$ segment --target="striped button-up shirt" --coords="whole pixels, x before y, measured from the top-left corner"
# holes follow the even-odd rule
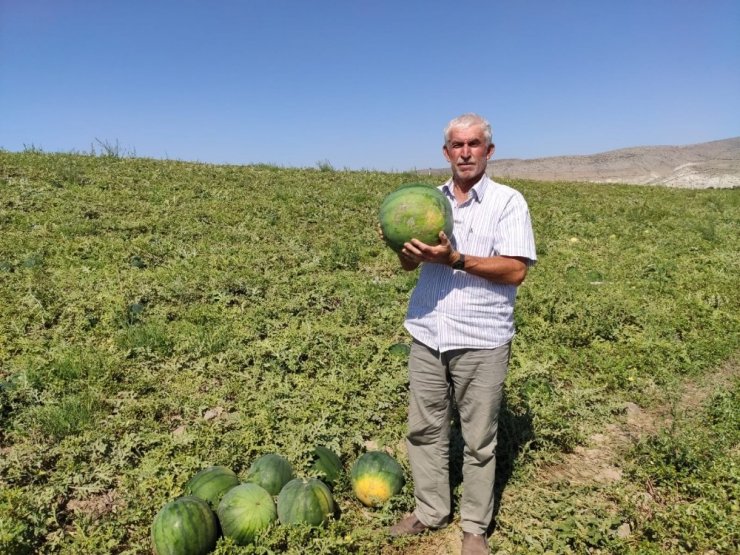
[[[465,348],[491,349],[505,344],[513,338],[515,332],[513,315],[517,286],[501,284],[441,264],[424,263],[416,286],[410,300],[405,326],[412,337],[431,348],[441,352]],[[531,266],[536,260],[534,237],[527,203],[518,191],[493,181],[485,176],[472,188],[466,201],[458,205],[454,197],[451,180],[439,187],[450,201],[453,210],[454,224],[452,242],[456,250],[464,254],[481,257],[506,256],[525,257]]]

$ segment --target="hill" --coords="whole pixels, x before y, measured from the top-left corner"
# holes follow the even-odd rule
[[[266,453],[283,454],[301,477],[311,473],[313,447],[322,444],[340,454],[345,473],[332,491],[340,513],[322,528],[274,526],[249,547],[221,539],[215,553],[229,555],[252,553],[378,555],[455,553],[459,546],[459,510],[447,534],[391,542],[386,526],[414,507],[413,482],[405,450],[408,398],[407,358],[393,346],[410,341],[402,322],[417,272],[404,272],[376,232],[378,207],[386,195],[413,176],[406,174],[224,165],[72,154],[0,153],[0,553],[77,555],[140,554],[151,552],[150,525],[162,505],[184,493],[186,481],[207,465],[225,465],[244,478],[254,460]],[[697,190],[516,180],[515,185],[529,202],[539,258],[518,293],[515,339],[498,430],[496,528],[490,540],[493,553],[736,553],[740,540],[738,449],[740,442],[740,381],[735,377],[740,343],[739,257],[740,195],[734,190]],[[371,511],[357,502],[346,474],[360,454],[371,448],[390,450],[404,467],[408,485],[382,509]],[[452,482],[455,504],[459,506],[463,452],[459,416],[452,424]],[[456,542],[435,552],[429,544],[439,538]]]
[[[709,188],[740,188],[740,137],[684,146],[647,146],[627,148],[590,155],[572,156],[561,156],[531,159],[503,159],[490,161],[488,172],[490,176],[551,181],[583,181],[599,183],[621,183],[647,185],[662,185],[671,187],[704,189]]]

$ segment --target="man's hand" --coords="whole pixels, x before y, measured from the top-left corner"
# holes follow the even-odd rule
[[[481,257],[465,254],[465,272],[499,284],[520,285],[527,275],[527,258],[506,256]],[[459,259],[460,255],[453,247],[443,231],[439,233],[440,244],[433,246],[425,244],[415,238],[406,243],[399,255],[402,264],[405,269],[413,269],[421,263],[426,262],[442,264],[450,266]]]
[[[444,232],[440,231],[439,235],[440,243],[434,246],[426,244],[414,238],[410,241],[405,243],[399,255],[418,265],[423,262],[427,262],[448,265],[452,264],[455,254],[454,249],[448,238]]]
[[[410,241],[405,243],[401,250],[397,254],[403,268],[408,271],[414,270],[423,262],[427,262],[451,265],[459,255],[454,249],[444,231],[439,231],[440,244],[436,245],[428,245],[415,238]],[[377,223],[376,230],[379,238],[383,241],[385,240],[381,225]]]

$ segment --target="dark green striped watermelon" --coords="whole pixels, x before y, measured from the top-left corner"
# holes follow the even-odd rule
[[[433,245],[439,244],[439,232],[444,231],[447,236],[451,238],[454,223],[451,205],[443,193],[437,188],[422,184],[407,184],[387,195],[381,205],[379,213],[379,219],[384,238],[389,247],[398,253],[404,244],[414,238],[418,239],[426,244]]]
[[[202,470],[192,477],[185,485],[185,491],[186,495],[193,495],[209,503],[212,509],[216,509],[223,495],[231,488],[239,485],[240,481],[238,477],[233,471],[226,467],[222,466],[212,466]]]
[[[322,446],[317,446],[314,450],[314,460],[310,470],[311,475],[317,476],[331,488],[335,485],[343,470],[343,466],[341,460],[338,455],[326,447]]]
[[[404,474],[403,469],[398,462],[385,452],[379,451],[372,451],[363,454],[356,461],[351,470],[351,480],[354,493],[363,504],[369,507],[378,507],[400,491],[404,484]]]
[[[266,454],[255,461],[248,470],[245,481],[259,485],[268,491],[273,496],[278,495],[284,485],[294,478],[294,472],[290,462],[280,455],[274,454]]]
[[[206,502],[196,496],[183,496],[165,505],[156,516],[151,527],[151,535],[153,546],[153,550],[156,555],[205,555],[215,548],[218,538],[218,522],[214,513]]]
[[[269,526],[277,517],[275,503],[271,494],[261,486],[253,483],[244,483],[229,490],[223,497],[218,508],[218,517],[224,536],[232,538],[238,545],[244,545],[253,542],[258,533]]]
[[[331,492],[326,484],[316,478],[306,479],[296,478],[284,486],[278,497],[277,505],[278,517],[282,524],[308,524],[312,526],[320,525],[331,517],[335,511],[335,505]]]

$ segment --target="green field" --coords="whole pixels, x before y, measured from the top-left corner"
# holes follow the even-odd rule
[[[216,553],[423,553],[432,536],[392,543],[383,530],[414,505],[403,443],[407,394],[406,360],[388,348],[408,340],[401,323],[417,274],[401,272],[396,257],[376,236],[376,214],[383,197],[397,186],[419,178],[409,174],[216,165],[92,155],[48,154],[31,149],[23,153],[0,152],[0,553],[149,553],[149,525],[161,506],[181,494],[184,483],[203,466],[225,464],[242,476],[257,456],[275,451],[289,459],[300,474],[307,471],[313,446],[323,443],[340,453],[346,468],[368,447],[389,448],[406,469],[408,480],[403,492],[381,509],[366,510],[354,499],[346,477],[334,489],[341,515],[324,528],[274,526],[249,548],[221,540]],[[530,205],[540,259],[519,291],[515,342],[499,441],[500,502],[491,547],[504,553],[733,553],[740,547],[740,384],[737,355],[740,341],[740,192],[515,181]],[[606,433],[603,453],[621,473],[617,480],[571,479],[556,470],[580,456]],[[618,445],[612,445],[634,406],[657,423]],[[452,483],[459,497],[460,441],[456,441]]]

